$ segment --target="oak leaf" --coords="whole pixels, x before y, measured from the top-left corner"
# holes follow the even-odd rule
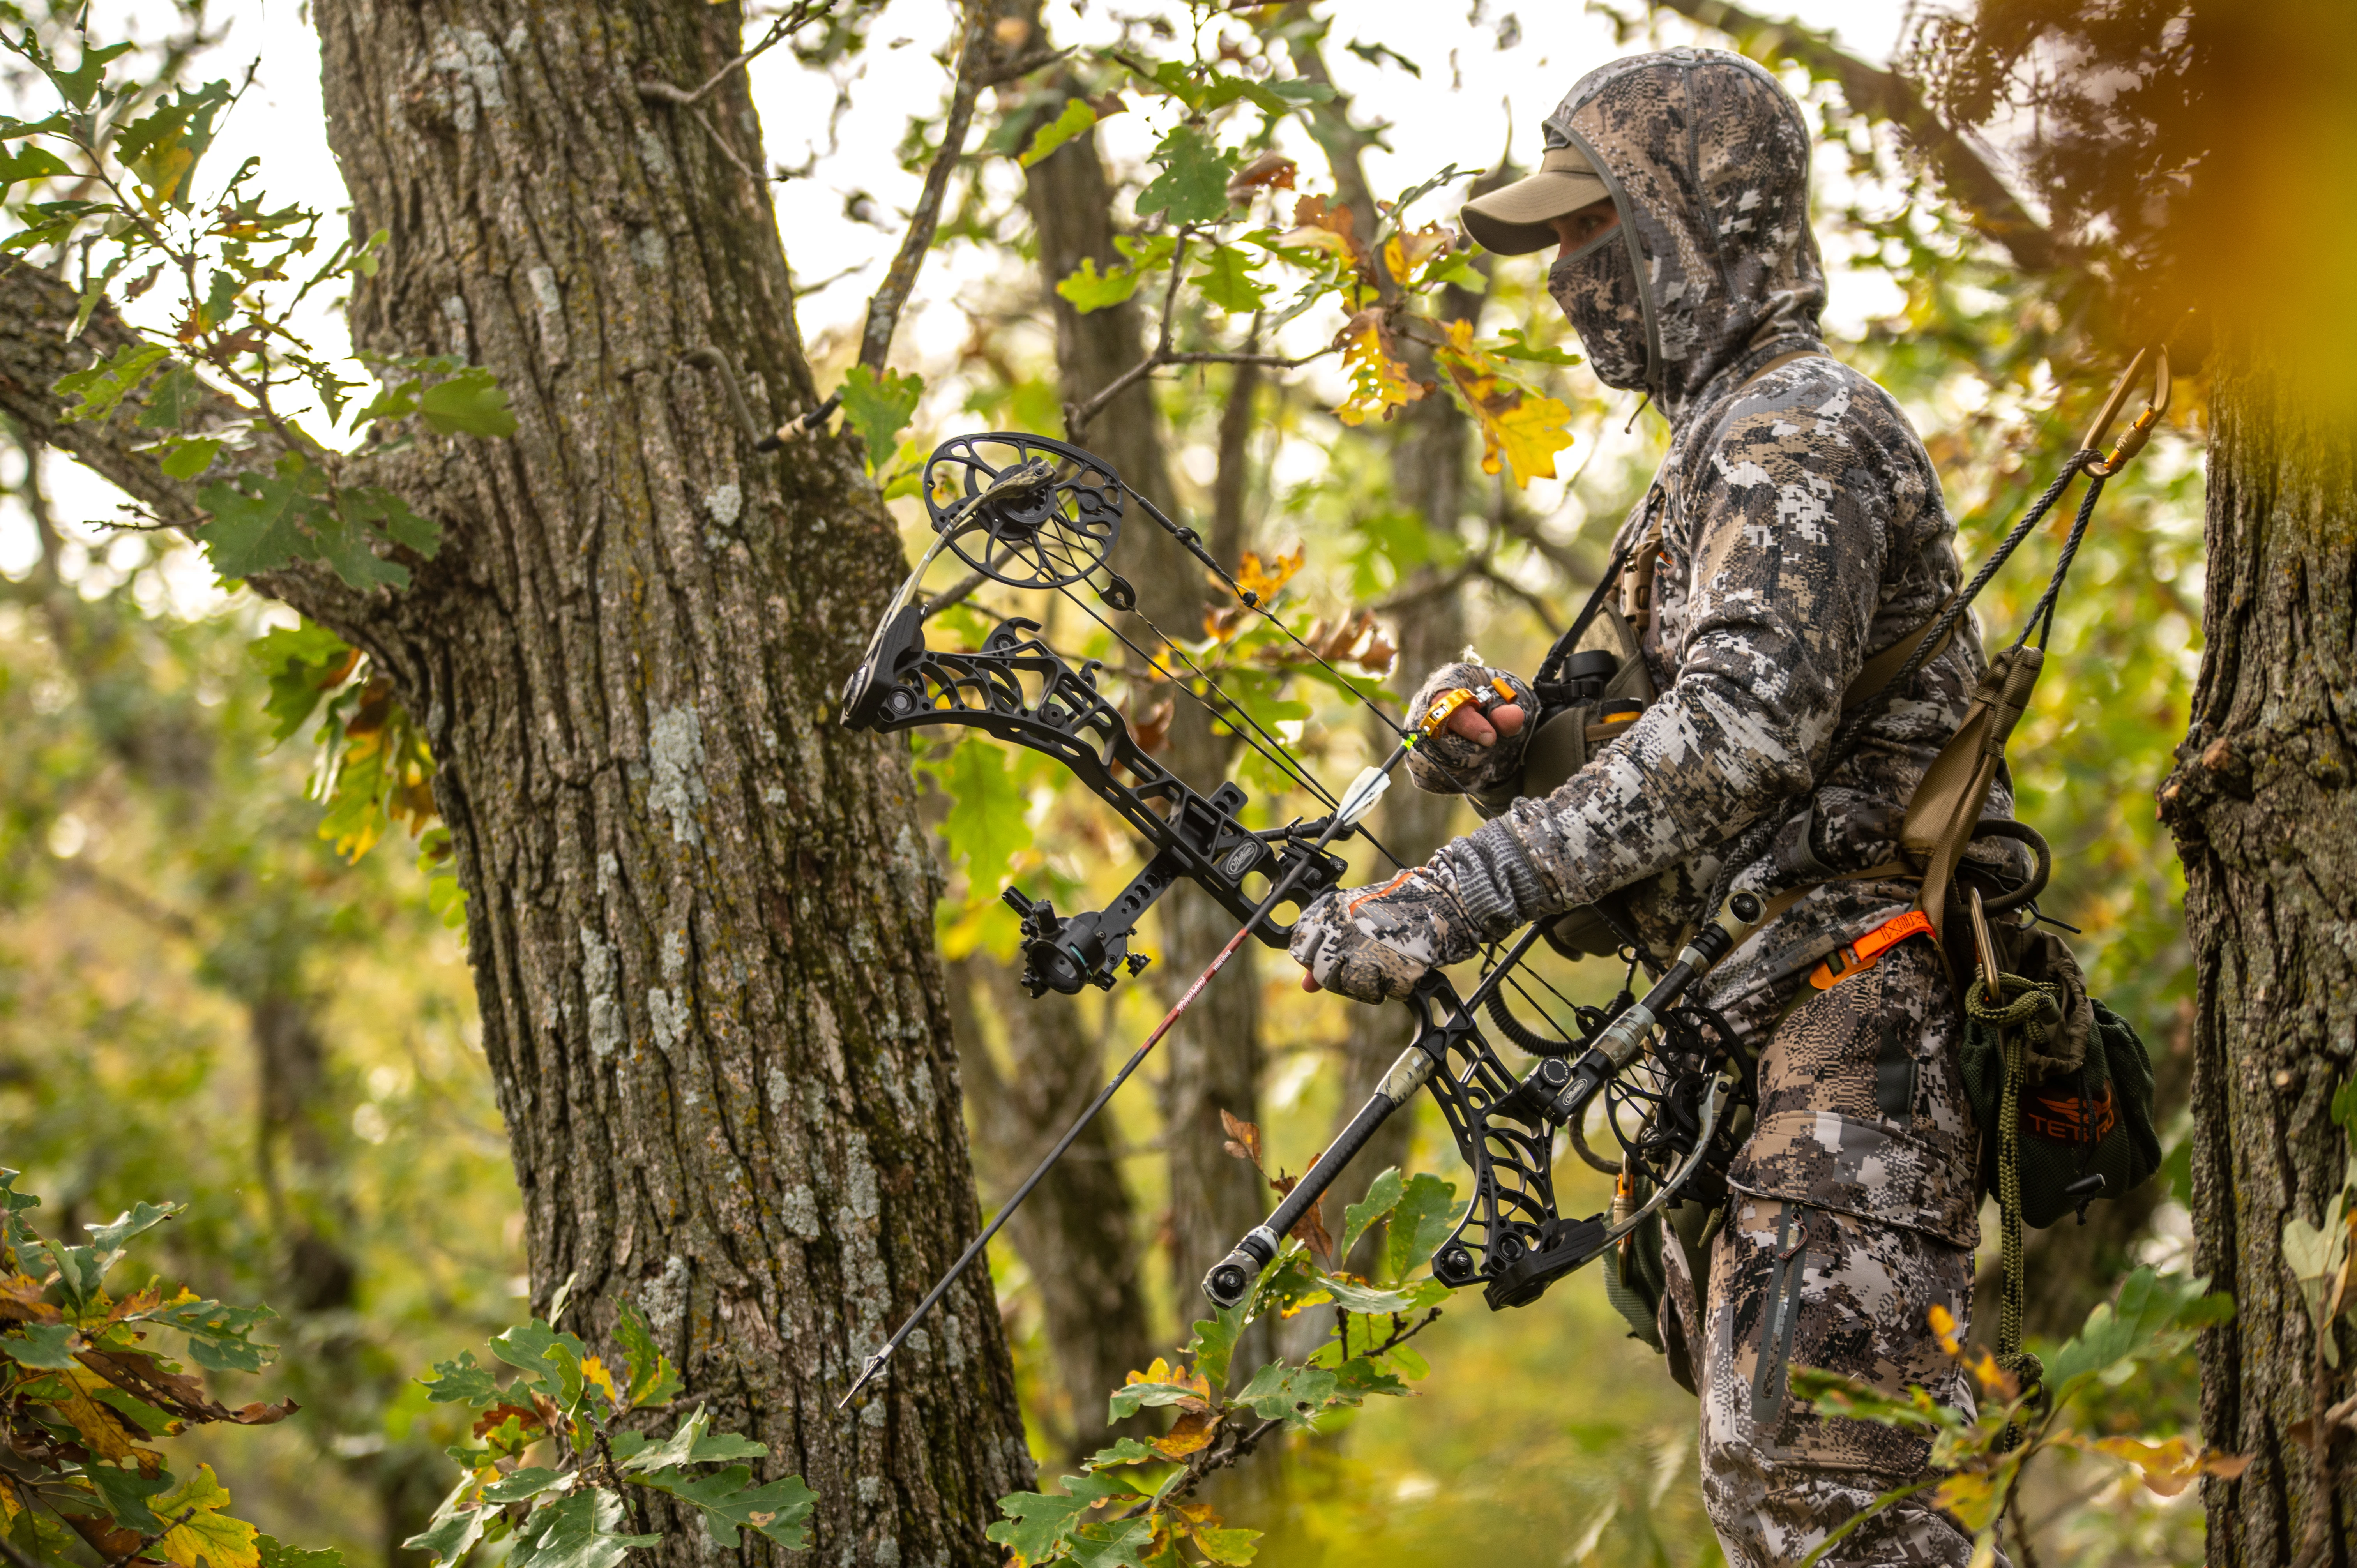
[[[1333,412],[1345,425],[1358,426],[1372,416],[1388,421],[1403,407],[1427,395],[1433,384],[1411,379],[1406,366],[1392,354],[1381,310],[1370,308],[1352,317],[1337,336],[1335,344],[1341,349],[1344,368],[1350,378],[1350,392]],[[1496,472],[1494,465],[1484,462],[1488,471]]]
[[[1461,407],[1476,421],[1484,440],[1483,470],[1489,474],[1508,470],[1519,489],[1534,478],[1555,478],[1555,455],[1570,447],[1575,439],[1568,428],[1570,409],[1558,401],[1526,389],[1506,379],[1504,360],[1472,343],[1470,323],[1460,320],[1447,324],[1447,342],[1437,354]]]

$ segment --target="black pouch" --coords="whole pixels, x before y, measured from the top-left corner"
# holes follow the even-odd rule
[[[2147,1050],[2131,1024],[2087,993],[2083,973],[2061,939],[2048,929],[1992,926],[2004,996],[1990,998],[1985,979],[1975,977],[1966,990],[1967,1026],[1962,1062],[1965,1088],[1982,1133],[1981,1190],[2003,1194],[1999,1154],[2006,1094],[2006,1031],[2019,1031],[2020,1087],[2017,1109],[2020,1219],[2041,1230],[2095,1198],[2118,1198],[2151,1176],[2162,1159],[2154,1116],[2155,1077]]]

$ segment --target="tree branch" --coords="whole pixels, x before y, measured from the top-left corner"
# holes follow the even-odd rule
[[[881,371],[901,312],[935,234],[950,175],[962,158],[976,101],[985,82],[983,64],[985,8],[977,5],[972,8],[961,45],[950,107],[944,120],[941,145],[928,169],[925,182],[900,246],[883,282],[870,300],[857,361],[873,371]]]
[[[741,69],[804,25],[832,11],[834,0],[800,0],[776,19],[759,41],[727,63],[693,91],[684,91],[666,81],[645,80],[636,83],[641,98],[683,106],[694,106],[735,70]]]
[[[127,399],[109,420],[67,423],[64,402],[52,390],[59,379],[124,347],[146,341],[122,322],[111,305],[102,303],[77,340],[67,339],[78,306],[73,285],[21,261],[0,266],[0,411],[34,440],[72,456],[183,531],[207,516],[197,499],[199,486],[165,477],[152,454],[140,450],[152,437],[133,425],[154,384]],[[363,619],[364,596],[349,588],[320,563],[302,562],[249,579],[257,590],[341,631]],[[240,457],[246,466],[265,469],[284,448],[255,411],[207,386],[183,432],[196,433],[232,426],[252,428],[253,438]]]
[[[2015,263],[2026,271],[2049,273],[2071,259],[2054,236],[2025,209],[1982,156],[1964,137],[1938,118],[1907,79],[1838,49],[1826,36],[1791,20],[1775,21],[1718,0],[1654,0],[1661,5],[1730,37],[1747,54],[1799,64],[1816,79],[1836,83],[1851,108],[1870,119],[1892,122],[1922,156],[1974,228],[2004,249]]]
[[[1173,365],[1203,364],[1229,364],[1287,370],[1305,365],[1335,351],[1331,347],[1295,359],[1262,354],[1213,351],[1169,351],[1158,349],[1118,376],[1083,403],[1066,403],[1067,439],[1081,441],[1089,423],[1125,390],[1157,369]]]

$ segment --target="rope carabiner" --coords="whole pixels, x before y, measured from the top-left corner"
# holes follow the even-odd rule
[[[2158,343],[2147,349],[2140,349],[2119,378],[2080,446],[2082,451],[2101,452],[2103,443],[2130,394],[2149,356],[2154,371],[2153,386],[2146,403],[2108,456],[2085,466],[2087,473],[2104,479],[2115,475],[2144,448],[2153,430],[2170,406],[2171,377],[2166,343]]]

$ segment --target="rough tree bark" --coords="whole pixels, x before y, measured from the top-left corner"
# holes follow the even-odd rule
[[[2357,1550],[2357,1510],[2350,1508],[2357,1448],[2345,1431],[2324,1434],[2332,1455],[2322,1485],[2311,1444],[2317,1412],[2351,1393],[2357,1337],[2340,1328],[2341,1369],[2320,1369],[2309,1314],[2281,1254],[2283,1225],[2295,1216],[2315,1224],[2343,1178],[2344,1144],[2330,1101],[2357,1054],[2357,811],[2351,794],[2357,761],[2357,444],[2342,403],[2297,385],[2268,344],[2225,330],[2212,351],[2204,649],[2188,739],[2160,800],[2188,871],[2188,931],[2195,954],[2192,1206],[2196,1269],[2237,1299],[2235,1319],[2206,1336],[2201,1427],[2208,1443],[2255,1456],[2239,1481],[2207,1483],[2210,1562],[2240,1565],[2293,1562],[2313,1519],[2326,1527],[2323,1561],[2347,1561]]]
[[[345,0],[317,6],[330,133],[361,231],[391,230],[390,263],[351,302],[357,345],[383,353],[458,352],[497,372],[520,418],[511,441],[435,440],[371,466],[447,535],[409,591],[361,596],[304,572],[258,584],[372,652],[426,729],[465,886],[484,1041],[523,1192],[534,1303],[577,1273],[576,1327],[605,1339],[619,1295],[640,1305],[715,1422],[768,1443],[770,1472],[800,1471],[817,1492],[817,1548],[830,1563],[996,1563],[980,1532],[996,1498],[1032,1478],[988,1278],[971,1275],[858,1409],[834,1410],[849,1376],[977,1226],[950,1025],[930,923],[938,875],[917,828],[902,748],[836,728],[833,695],[905,563],[850,439],[820,437],[777,459],[754,455],[708,372],[681,366],[685,349],[723,343],[749,371],[754,407],[780,418],[815,403],[767,191],[742,171],[761,144],[741,74],[714,89],[700,118],[641,101],[640,80],[700,84],[740,48],[737,5],[432,3],[404,7]],[[195,510],[115,433],[58,425],[43,390],[86,354],[61,359],[59,289],[19,274],[5,285],[47,311],[0,330],[0,396],[18,416],[174,519]],[[676,1560],[701,1560],[683,1530]]]

